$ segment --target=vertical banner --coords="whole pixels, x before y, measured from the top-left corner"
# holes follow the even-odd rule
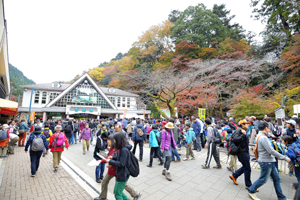
[[[143,117],[145,120],[145,110],[143,110]]]
[[[124,112],[124,117],[126,117],[127,109],[125,109]]]
[[[34,121],[35,117],[35,111],[31,111],[30,116],[30,121]]]
[[[202,108],[200,108],[198,109],[198,113],[199,119],[202,119],[200,120],[205,121],[205,119],[206,109]]]

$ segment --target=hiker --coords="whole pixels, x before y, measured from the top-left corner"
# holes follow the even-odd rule
[[[174,127],[172,131],[173,131],[174,139],[176,143],[176,145],[178,144],[178,140],[181,133],[180,134],[180,129],[178,127],[174,122],[175,122],[175,120],[171,118],[169,121],[169,122],[173,123]],[[173,149],[172,147],[172,162],[181,162],[181,158],[180,157],[177,149]],[[177,160],[175,160],[175,155],[176,157]],[[178,149],[178,146],[177,147]]]
[[[149,139],[150,157],[150,161],[147,167],[152,167],[153,159],[153,153],[159,159],[160,163],[157,165],[163,165],[163,161],[160,155],[159,154],[159,147],[160,143],[159,136],[160,132],[157,130],[158,128],[157,124],[153,124],[155,125],[152,125],[152,129],[149,135]]]
[[[77,135],[79,131],[79,125],[77,121],[74,121],[73,126],[73,131],[72,138],[71,138],[73,145],[74,143],[77,144]]]
[[[184,139],[187,143],[186,154],[186,159],[185,157],[184,161],[188,161],[189,159],[190,154],[192,156],[191,160],[195,160],[195,158],[194,154],[192,150],[192,146],[193,138],[195,138],[195,131],[194,133],[193,128],[190,127],[191,125],[187,123],[185,126],[186,126],[186,131],[187,129]]]
[[[266,122],[259,122],[258,126],[259,132],[258,137],[256,143],[257,144],[258,162],[261,168],[261,172],[260,176],[258,180],[252,184],[248,190],[248,193],[250,197],[254,200],[259,200],[256,196],[256,192],[258,188],[265,184],[269,177],[271,176],[275,189],[277,196],[278,199],[286,199],[286,197],[282,192],[280,182],[281,182],[279,174],[277,168],[276,170],[275,161],[276,163],[275,156],[279,159],[284,160],[288,162],[292,161],[291,160],[283,155],[275,151],[273,147],[271,145],[269,140],[267,136],[270,131],[269,124]]]
[[[9,130],[8,128],[9,132],[10,142],[9,141],[8,148],[9,154],[14,154],[14,151],[15,145],[19,140],[18,132],[18,128],[15,124],[15,123],[14,119],[13,122],[12,120],[9,126]]]
[[[96,200],[107,200],[107,197],[108,185],[111,179],[115,177],[116,175],[116,167],[114,166],[108,165],[108,171],[106,175],[104,177],[102,181],[101,188],[101,192],[99,197],[93,199]],[[115,146],[113,137],[111,134],[108,138],[107,143],[108,141],[109,151],[108,156],[115,156],[117,155],[117,151],[115,150]],[[136,192],[127,182],[124,189],[135,199],[133,200],[138,200],[138,199],[141,195],[141,194]]]
[[[214,129],[216,129],[211,125],[212,123],[210,119],[205,119],[205,124],[207,127],[207,141],[205,145],[206,149],[208,146],[207,157],[205,164],[203,165],[202,166],[203,169],[207,169],[210,168],[210,164],[212,156],[213,156],[215,161],[217,165],[212,168],[217,169],[221,169],[222,167],[220,163],[219,156],[217,149],[216,143],[214,142],[213,142],[215,137],[216,137]],[[217,134],[219,134],[218,132]]]
[[[51,137],[53,133],[52,132],[49,128],[49,127],[48,123],[45,123],[44,126],[44,131],[43,129],[42,134],[46,137],[47,145],[48,147],[50,138]],[[46,155],[46,146],[43,150],[43,157],[47,156]]]
[[[292,163],[294,168],[295,174],[296,177],[298,182],[300,181],[300,170],[299,163],[300,163],[297,159],[297,155],[298,153],[294,151],[297,147],[295,143],[294,145],[293,142],[292,137],[288,135],[284,135],[282,138],[282,143],[285,145],[286,149],[285,154],[291,159],[291,163]]]
[[[58,167],[61,159],[61,155],[64,150],[64,146],[65,147],[68,149],[69,146],[68,141],[65,135],[62,131],[62,127],[59,125],[58,124],[55,128],[55,133],[50,137],[49,144],[49,148],[51,148],[51,151],[53,155],[53,164],[54,172],[56,172],[58,171]]]
[[[237,171],[238,167],[237,169],[237,155],[230,155],[228,151],[228,158],[229,160],[230,158],[229,167],[227,167],[228,170],[232,172],[233,172]],[[229,145],[230,137],[231,139],[233,132],[232,134],[232,129],[228,128],[227,128],[226,132],[227,132],[226,138],[225,138],[227,142],[226,144],[227,150],[229,150]]]
[[[238,128],[231,138],[232,142],[234,142],[238,147],[238,159],[240,163],[241,161],[242,167],[240,168],[230,175],[230,178],[236,186],[239,183],[235,180],[244,173],[245,187],[247,189],[252,185],[251,178],[251,168],[250,164],[249,145],[248,138],[246,135],[246,131],[251,123],[245,120],[241,120],[238,125],[242,128]]]
[[[48,149],[46,138],[42,133],[41,127],[40,126],[36,126],[35,129],[29,137],[26,143],[25,148],[25,153],[29,152],[28,151],[28,147],[30,146],[29,155],[30,153],[31,169],[31,177],[35,177],[37,171],[39,167],[40,159],[42,155],[44,147],[46,148],[46,153],[48,153]]]
[[[140,154],[139,157],[139,161],[142,162],[143,158],[143,145],[146,140],[146,132],[145,128],[141,125],[141,121],[137,119],[136,124],[138,124],[134,127],[133,132],[132,139],[134,143],[134,147],[132,152],[135,156],[136,148],[136,147],[139,143]]]
[[[9,126],[6,124],[2,125],[0,125],[0,158],[6,158],[7,156],[7,152],[9,141],[9,130],[8,132]]]
[[[161,134],[161,147],[160,145],[161,151],[162,152],[165,159],[164,168],[162,172],[162,175],[165,175],[166,179],[170,181],[172,181],[172,178],[170,172],[170,166],[172,159],[171,160],[172,152],[172,148],[177,150],[177,148],[173,133],[172,129],[174,128],[173,125],[173,123],[169,122],[164,126],[164,129]]]
[[[72,140],[72,136],[74,131],[73,128],[72,121],[68,121],[66,125],[64,125],[63,130],[63,131],[65,135],[68,140],[69,145],[73,144]]]
[[[201,151],[201,138],[203,131],[201,125],[199,121],[197,121],[197,118],[193,116],[192,119],[193,123],[192,124],[193,131],[194,131],[196,135],[196,139],[197,140],[193,141],[194,146],[194,150],[198,150],[196,151],[199,152]]]
[[[19,137],[18,146],[20,147],[24,147],[24,144],[26,139],[27,133],[29,130],[29,129],[25,121],[26,120],[21,120],[21,122],[19,124]]]
[[[94,157],[97,161],[100,160],[100,162],[98,166],[96,166],[95,174],[96,176],[96,181],[97,183],[101,183],[101,180],[103,180],[103,175],[105,168],[105,164],[104,160],[101,160],[101,159],[97,154],[98,153],[100,153],[100,151],[104,151],[106,150],[108,146],[107,137],[108,134],[109,133],[105,132],[100,135],[97,135],[96,145],[95,146],[94,153]]]
[[[83,155],[87,154],[86,153],[86,148],[88,152],[89,151],[90,141],[91,139],[92,141],[92,133],[91,129],[90,129],[88,124],[85,124],[85,128],[81,131],[81,133],[79,137],[79,141],[80,143],[81,139],[83,140],[82,143],[83,151]]]
[[[107,160],[105,161],[111,166],[117,167],[116,168],[116,180],[114,190],[114,195],[116,200],[129,200],[129,198],[125,195],[123,191],[127,182],[128,182],[130,174],[129,171],[128,166],[132,165],[131,164],[131,160],[130,158],[131,154],[128,148],[126,138],[125,140],[124,134],[120,133],[116,133],[113,137],[115,144],[115,148],[117,152],[118,150],[118,155],[116,156],[109,156]]]

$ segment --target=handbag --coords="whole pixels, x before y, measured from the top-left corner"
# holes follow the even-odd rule
[[[23,134],[25,131],[26,130],[23,129],[19,130],[19,134]]]

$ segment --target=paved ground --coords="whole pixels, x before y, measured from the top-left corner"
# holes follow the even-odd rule
[[[57,173],[53,173],[52,162],[52,155],[49,155],[45,158],[42,157],[39,169],[35,178],[30,177],[30,160],[29,153],[25,154],[24,152],[24,148],[16,147],[15,150],[15,154],[8,157],[4,159],[0,158],[0,180],[2,176],[0,191],[0,200],[29,200],[33,199],[40,200],[55,200],[68,199],[72,200],[76,199],[81,200],[87,199],[92,199],[90,195],[61,167]]]
[[[129,178],[129,184],[133,185],[142,195],[142,199],[152,200],[157,199],[182,199],[225,200],[237,200],[250,199],[245,188],[243,176],[238,178],[239,186],[234,185],[228,177],[231,173],[225,168],[229,165],[226,164],[227,156],[223,153],[221,153],[221,157],[223,169],[219,170],[211,169],[205,170],[200,167],[205,161],[207,152],[204,148],[201,152],[196,153],[197,160],[177,163],[172,163],[170,168],[173,179],[172,183],[168,181],[161,174],[162,167],[157,165],[159,161],[155,160],[154,163],[153,168],[146,167],[149,161],[149,154],[150,150],[145,143],[143,162],[140,163],[141,173],[137,178]],[[70,146],[69,151],[64,151],[63,156],[65,157],[89,176],[93,179],[95,179],[95,167],[86,166],[93,158],[93,151],[94,147],[85,155],[82,154],[82,143]],[[265,185],[260,188],[260,192],[256,195],[263,200],[277,199],[273,184],[270,179]],[[296,182],[296,178],[281,174],[283,192],[288,198],[292,197],[293,191],[289,186],[291,182]],[[253,168],[251,177],[253,182],[259,178],[260,171]],[[113,194],[114,180],[112,180],[109,186],[109,191]],[[182,158],[184,158],[185,148],[181,148]],[[100,190],[101,184],[97,184],[100,186],[96,189]],[[137,149],[136,156],[140,152]],[[211,167],[215,165],[213,160]]]

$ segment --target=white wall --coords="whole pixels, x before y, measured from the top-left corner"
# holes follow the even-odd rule
[[[31,106],[33,107],[42,108],[40,107],[45,107],[49,102],[50,94],[51,92],[56,93],[60,93],[56,91],[51,91],[39,90],[40,95],[39,96],[39,103],[34,103],[35,97],[35,93],[37,92],[33,91],[32,98],[32,102]],[[27,89],[27,91],[24,90],[23,93],[22,107],[28,107],[30,106],[31,90],[32,89]],[[42,97],[43,92],[47,92],[46,103],[42,104]]]

